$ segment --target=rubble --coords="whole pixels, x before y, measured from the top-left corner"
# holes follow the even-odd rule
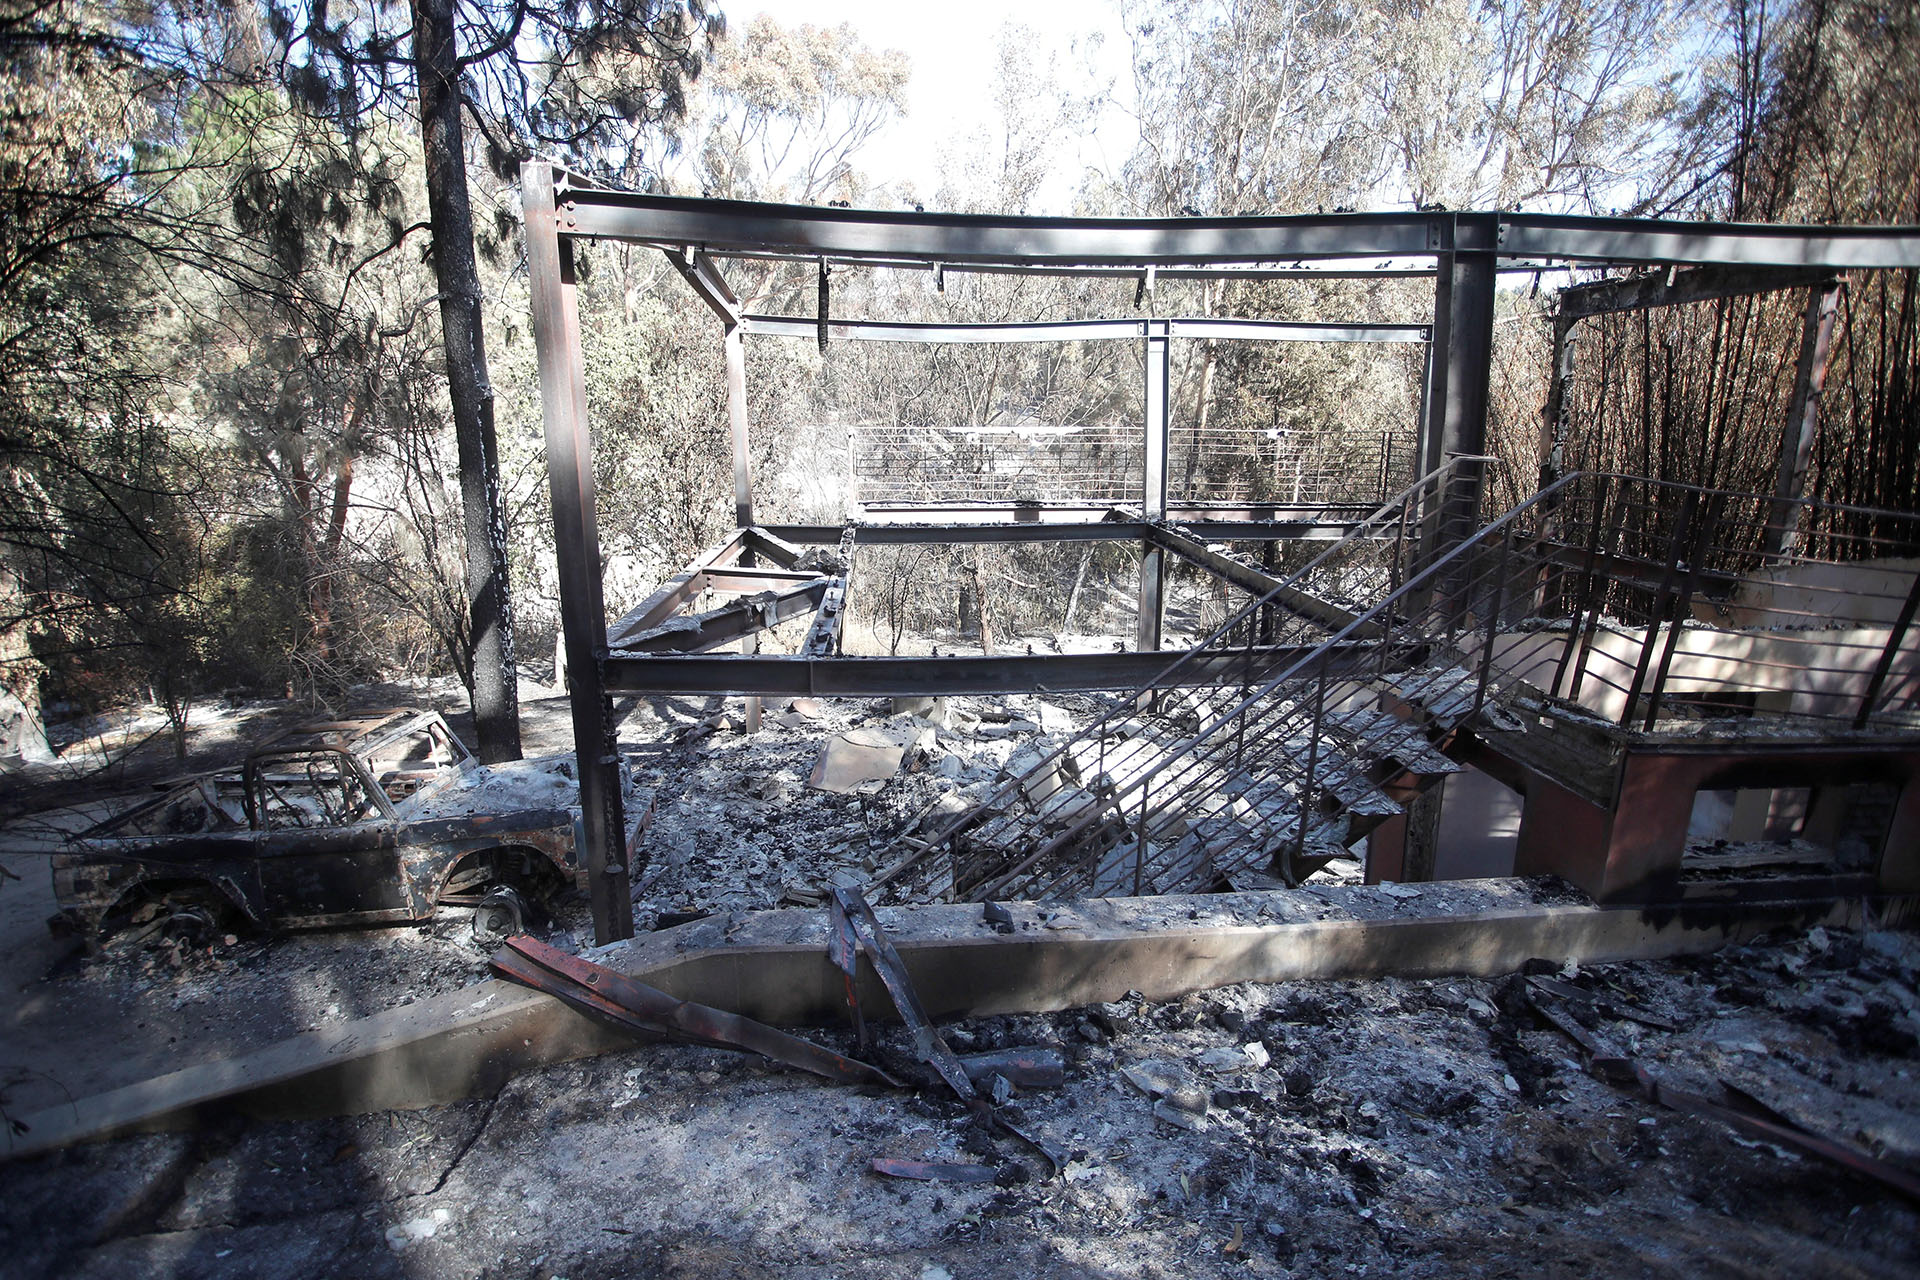
[[[1131,995],[1077,1009],[936,1023],[970,1085],[1060,1149],[1055,1178],[922,1072],[918,1093],[839,1086],[705,1046],[655,1045],[516,1075],[494,1097],[422,1111],[296,1122],[235,1121],[200,1134],[133,1137],[0,1167],[0,1222],[18,1275],[230,1274],[834,1276],[857,1273],[969,1277],[1403,1274],[1897,1274],[1920,1267],[1920,1216],[1899,1197],[1771,1139],[1752,1138],[1593,1078],[1567,1035],[1537,1015],[1526,993],[1544,990],[1675,1089],[1706,1096],[1730,1082],[1799,1124],[1910,1170],[1919,1168],[1920,943],[1910,933],[1817,928],[1686,960],[1540,966],[1533,977],[1245,984],[1159,1004]],[[940,796],[994,784],[1008,752],[1045,745],[1044,729],[998,740],[936,729],[920,769],[905,763],[870,796],[806,788],[822,739],[859,728],[922,731],[888,703],[827,701],[806,721],[628,757],[657,810],[638,902],[646,925],[686,912],[745,911],[868,876],[886,838]],[[451,918],[415,928],[241,940],[171,960],[152,950],[104,956],[33,987],[31,999],[125,986],[113,1003],[201,1058],[471,981],[486,963]],[[1224,894],[1204,915],[1224,925],[1265,919],[1392,918],[1413,908],[1393,892],[1319,888],[1293,894]],[[921,1057],[910,1033],[879,1008],[864,1059],[903,1079]],[[1073,918],[1067,907],[996,902],[1019,934]],[[1499,898],[1490,886],[1420,884],[1421,903]],[[860,1054],[852,1020],[807,1034],[834,1053]],[[578,903],[555,926],[585,936]]]
[[[0,1169],[0,1220],[18,1275],[179,1272],[312,1274],[318,1258],[337,1273],[428,1275],[949,1275],[990,1280],[1086,1273],[1134,1277],[1360,1274],[1900,1274],[1920,1265],[1920,1217],[1900,1198],[1771,1142],[1739,1140],[1715,1120],[1666,1110],[1590,1077],[1569,1040],[1529,1010],[1526,979],[1443,979],[1243,985],[1163,1004],[1131,1000],[1050,1014],[971,1019],[940,1028],[958,1052],[1037,1044],[1062,1055],[1063,1087],[1021,1105],[1070,1148],[1059,1179],[1017,1181],[991,1138],[957,1100],[847,1089],[708,1048],[661,1045],[535,1071],[510,1081],[496,1098],[422,1112],[241,1126],[215,1142],[178,1134],[133,1138]],[[1885,1028],[1913,1030],[1912,997],[1920,948],[1912,934],[1825,929],[1680,961],[1584,966],[1567,982],[1675,1029],[1599,1014],[1603,1029],[1680,1086],[1701,1092],[1736,1060],[1788,1087],[1920,1113],[1915,1063],[1841,995],[1887,1002]],[[907,1062],[915,1052],[903,1027],[878,1027],[877,1061]],[[1087,1043],[1076,1028],[1097,1019],[1114,1028],[1106,1044]],[[1875,1147],[1873,1121],[1846,1121],[1845,1137]],[[821,1039],[850,1049],[851,1031],[827,1029]],[[1721,1040],[1758,1043],[1765,1053],[1720,1048]],[[1885,1143],[1881,1159],[1911,1158]]]

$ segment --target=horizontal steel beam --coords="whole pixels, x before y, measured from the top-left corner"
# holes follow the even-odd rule
[[[1046,218],[845,209],[653,196],[572,187],[564,181],[557,200],[561,234],[625,239],[716,252],[785,251],[847,259],[918,259],[929,263],[1090,266],[1200,266],[1224,263],[1281,263],[1322,258],[1424,258],[1455,249],[1513,259],[1850,268],[1920,267],[1920,227],[1792,226],[1489,212],[1403,212],[1157,219]]]
[[[1143,539],[1147,522],[1135,520],[1061,523],[1010,522],[967,524],[866,524],[858,527],[862,545],[973,544],[977,543],[1121,541]],[[1203,521],[1183,524],[1186,529],[1209,541],[1336,541],[1351,534],[1359,520],[1348,522],[1246,519]],[[830,545],[837,541],[841,527],[821,525],[774,526],[781,537],[803,545]],[[1376,536],[1390,536],[1391,530]]]
[[[993,262],[1013,265],[1047,262],[1081,265],[1169,265],[1337,257],[1429,255],[1433,250],[1433,215],[1413,213],[1162,219],[1041,218],[900,211],[875,211],[656,196],[570,188],[559,194],[559,221],[562,234],[634,240],[667,246],[694,245],[711,252],[778,249],[846,259],[913,258],[946,263]]]
[[[1415,324],[1382,324],[1323,322],[1285,323],[1233,318],[1213,319],[1202,318],[1169,320],[1170,336],[1174,338],[1346,343],[1423,343],[1430,340],[1430,326]]]
[[[944,262],[923,258],[862,257],[857,260],[802,252],[743,251],[717,251],[715,256],[734,261],[802,262],[813,264],[823,259],[834,267],[947,272],[961,274],[1138,279],[1141,267],[1032,263],[1021,264]],[[1436,273],[1432,266],[1402,266],[1379,259],[1326,259],[1280,266],[1270,263],[1217,263],[1206,266],[1157,268],[1158,280],[1315,280],[1432,278]],[[1529,274],[1554,267],[1551,263],[1523,263],[1501,268],[1515,274]]]
[[[1426,342],[1431,331],[1425,325],[1399,324],[1284,323],[1255,320],[1214,319],[1130,320],[1123,319],[993,324],[943,324],[850,320],[830,322],[829,335],[836,340],[936,343],[1006,343],[1129,340],[1143,339],[1151,328],[1176,338],[1300,342]],[[817,340],[818,318],[751,315],[741,321],[748,335]]]
[[[801,696],[926,696],[1081,691],[1133,691],[1150,684],[1162,687],[1217,684],[1237,679],[1247,660],[1247,649],[1198,657],[1169,672],[1179,653],[1161,651],[1077,655],[898,657],[788,657],[753,655],[654,656],[610,654],[602,663],[606,689],[612,692]],[[1332,652],[1329,669],[1336,674],[1366,668],[1374,659],[1371,645],[1349,645]],[[1300,646],[1254,649],[1263,670],[1309,657],[1314,650]]]
[[[828,330],[831,340],[939,343],[1003,343],[1139,339],[1144,336],[1146,321],[1121,319],[995,324],[947,324],[843,320],[830,321]],[[817,318],[750,315],[742,322],[747,335],[816,340],[819,330]]]
[[[817,571],[782,568],[748,568],[731,567],[704,570],[700,575],[706,587],[718,591],[750,593],[814,582],[825,575]]]
[[[1700,264],[1822,268],[1832,270],[1920,267],[1920,226],[1820,226],[1668,221],[1526,214],[1500,216],[1498,257],[1535,256],[1577,261],[1691,265]]]
[[[1660,272],[1627,278],[1605,280],[1564,288],[1558,294],[1558,314],[1564,319],[1575,320],[1598,315],[1720,299],[1825,284],[1834,278],[1834,272],[1825,268],[1752,268],[1702,267],[1679,273]]]

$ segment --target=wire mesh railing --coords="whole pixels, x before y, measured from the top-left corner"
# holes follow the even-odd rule
[[[1407,483],[1416,445],[1413,428],[1310,432],[1268,427],[1211,426],[1176,428],[1169,433],[1167,469],[1171,502],[1202,504],[1275,504],[1292,507],[1357,505],[1385,502],[1395,490]]]
[[[951,501],[957,493],[972,501],[1021,501],[1095,503],[1139,503],[1144,492],[1144,441],[1138,424],[1026,424],[989,426],[858,426],[850,429],[850,453],[858,500],[864,503]]]

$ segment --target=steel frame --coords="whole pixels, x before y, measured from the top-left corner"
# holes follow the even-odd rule
[[[538,355],[560,576],[562,623],[581,772],[583,819],[597,942],[631,936],[627,852],[609,693],[615,690],[868,693],[1136,687],[1162,669],[1160,602],[1168,553],[1214,568],[1206,541],[1337,536],[1363,513],[1285,509],[1212,513],[1167,502],[1168,349],[1175,338],[1426,342],[1429,351],[1420,411],[1417,473],[1454,459],[1429,563],[1471,530],[1478,510],[1485,439],[1495,287],[1499,273],[1568,264],[1736,267],[1790,286],[1810,273],[1920,266],[1920,227],[1802,227],[1444,211],[1223,218],[1135,219],[1039,218],[815,208],[649,196],[594,188],[546,163],[522,167],[533,325]],[[1031,658],[868,659],[831,656],[848,578],[834,575],[817,598],[757,565],[760,554],[791,568],[754,523],[744,353],[747,334],[841,340],[980,342],[1126,340],[1146,343],[1144,504],[1136,519],[1108,520],[1104,512],[1017,505],[893,511],[933,521],[919,526],[863,525],[860,542],[1131,538],[1141,545],[1139,653]],[[573,253],[579,239],[615,239],[658,248],[722,323],[739,536],[610,627],[605,615]],[[1292,324],[1195,318],[1132,318],[1037,325],[911,325],[829,317],[748,316],[717,264],[728,257],[931,270],[1139,276],[1143,297],[1154,278],[1432,276],[1435,310],[1430,326]],[[811,640],[802,656],[635,655],[622,644],[674,618],[703,586],[752,580],[819,606]],[[1782,442],[1785,455],[1807,437],[1817,385]],[[795,540],[831,542],[844,531],[788,527]],[[1568,318],[1556,326],[1555,379],[1560,383]],[[1542,452],[1558,440],[1551,400]]]

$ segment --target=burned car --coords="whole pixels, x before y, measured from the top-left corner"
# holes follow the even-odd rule
[[[94,939],[137,924],[202,935],[245,923],[271,930],[360,923],[397,923],[428,919],[441,905],[472,906],[475,935],[486,942],[521,930],[535,911],[584,881],[576,842],[575,789],[567,760],[525,761],[493,770],[478,763],[436,712],[394,711],[352,720],[303,725],[252,751],[241,769],[168,783],[158,795],[76,834],[52,863],[58,923]]]

